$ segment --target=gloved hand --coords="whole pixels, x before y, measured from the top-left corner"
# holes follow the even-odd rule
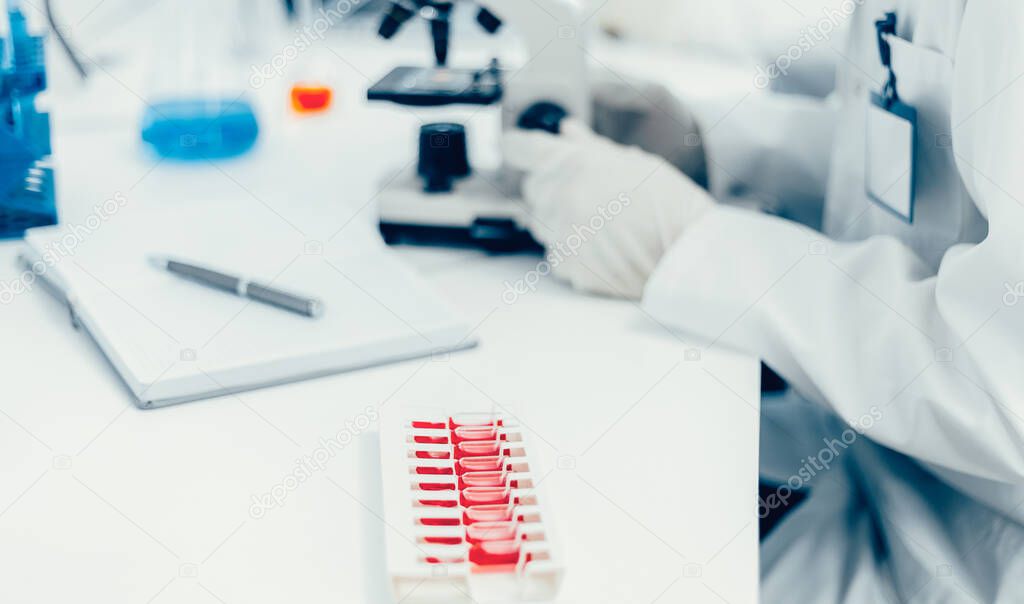
[[[593,131],[623,145],[635,145],[646,151],[661,156],[701,186],[707,187],[707,167],[700,129],[694,116],[673,93],[660,83],[629,79],[602,68],[590,74],[593,120]]]
[[[504,157],[510,166],[526,171],[521,191],[530,209],[533,221],[530,231],[548,248],[547,259],[555,276],[567,280],[578,289],[612,296],[640,299],[645,283],[660,259],[673,242],[714,203],[709,194],[662,158],[633,147],[625,147],[597,135],[577,121],[568,118],[562,124],[560,136],[538,131],[510,131],[505,133],[503,143]]]

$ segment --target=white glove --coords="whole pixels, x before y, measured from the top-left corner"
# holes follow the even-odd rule
[[[510,166],[526,171],[521,190],[532,214],[531,232],[548,248],[547,259],[554,275],[567,281],[580,290],[639,300],[645,283],[660,259],[674,241],[714,203],[709,194],[663,159],[634,147],[625,147],[592,133],[585,125],[570,119],[563,122],[560,136],[538,131],[510,131],[505,133],[503,144],[504,157]]]

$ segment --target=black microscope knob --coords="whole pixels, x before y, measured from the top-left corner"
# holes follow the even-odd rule
[[[465,127],[459,124],[451,123],[433,123],[420,127],[419,146],[418,174],[425,179],[424,191],[429,192],[451,192],[454,179],[469,175],[470,171],[468,159]]]
[[[559,134],[561,122],[569,113],[558,104],[548,101],[540,101],[533,104],[521,114],[517,124],[519,128],[528,130],[533,129],[546,131],[553,134]]]

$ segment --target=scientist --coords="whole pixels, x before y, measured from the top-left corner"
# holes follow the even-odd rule
[[[508,161],[525,171],[524,196],[533,209],[535,235],[552,246],[622,193],[631,199],[626,209],[556,267],[556,274],[581,290],[638,299],[656,319],[702,337],[710,347],[727,345],[760,356],[803,397],[764,406],[761,474],[781,486],[759,506],[783,505],[796,489],[809,494],[762,542],[762,600],[768,602],[1024,602],[1024,38],[1024,4],[1016,0],[862,0],[849,17],[847,46],[838,54],[834,92],[818,105],[793,95],[751,95],[716,124],[705,125],[706,172],[712,195],[660,156],[613,142],[569,121],[559,137],[537,132],[511,132],[505,142]],[[807,198],[817,181],[825,188],[821,231],[789,220],[715,201],[738,192],[765,199]]]

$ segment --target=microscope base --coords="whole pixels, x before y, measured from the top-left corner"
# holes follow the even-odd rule
[[[539,251],[543,248],[528,232],[529,216],[526,206],[496,172],[480,171],[456,181],[452,191],[440,193],[423,192],[423,180],[412,170],[408,170],[385,184],[378,196],[379,228],[386,243],[481,248],[491,252]]]

